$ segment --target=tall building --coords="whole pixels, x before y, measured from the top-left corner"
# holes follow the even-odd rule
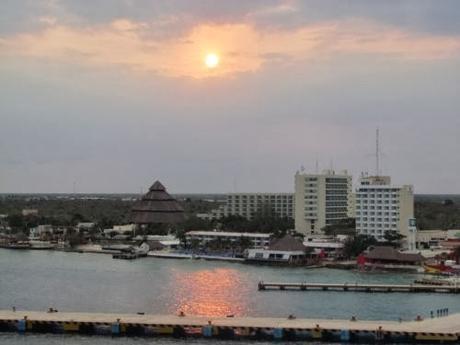
[[[384,234],[388,231],[396,231],[409,239],[410,235],[409,230],[410,220],[414,218],[414,198],[413,187],[409,185],[399,186],[391,185],[391,178],[388,176],[361,176],[356,192],[356,227],[357,233],[372,236],[380,241],[384,240]]]
[[[326,170],[319,174],[308,174],[297,172],[295,176],[295,227],[296,231],[309,235],[314,235],[321,234],[324,227],[335,223],[341,220],[352,216],[352,211],[353,205],[352,198],[352,177],[345,171],[338,173],[332,170]]]

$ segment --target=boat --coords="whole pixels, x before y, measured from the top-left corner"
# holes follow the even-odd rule
[[[149,247],[147,243],[143,242],[139,247],[133,247],[131,246],[127,248],[123,249],[122,249],[120,253],[116,253],[112,255],[112,258],[117,259],[122,259],[129,260],[136,259],[142,257],[146,257],[149,251]]]
[[[118,259],[131,260],[139,258],[137,257],[139,256],[132,252],[124,252],[120,253],[114,254],[112,256],[113,259]]]
[[[423,265],[425,273],[429,274],[442,275],[447,275],[460,274],[460,266],[455,264],[455,262],[450,260],[446,260],[448,261],[442,261],[438,263],[424,263],[424,265]]]
[[[30,245],[29,249],[36,250],[51,250],[56,248],[56,245],[48,241],[34,240],[29,241]]]
[[[6,245],[5,248],[12,249],[17,249],[21,250],[25,249],[29,249],[31,248],[31,244],[27,241],[20,241],[16,242],[11,242]]]

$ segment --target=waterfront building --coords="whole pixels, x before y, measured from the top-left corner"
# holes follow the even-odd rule
[[[319,174],[308,174],[297,172],[295,176],[295,230],[306,235],[321,235],[324,227],[353,216],[352,177],[345,171],[338,173],[332,170],[326,170]]]
[[[248,250],[246,261],[251,262],[273,264],[300,265],[305,264],[307,260],[307,248],[303,245],[301,241],[288,234],[282,238],[272,241],[268,247],[269,248],[256,248]]]
[[[156,181],[150,188],[146,194],[142,196],[141,200],[135,203],[132,209],[133,223],[142,227],[155,224],[160,225],[168,225],[180,223],[185,220],[184,210],[180,203],[169,194],[167,193],[166,188],[162,185],[160,181]]]
[[[417,253],[407,253],[401,252],[394,248],[390,246],[374,246],[369,248],[367,252],[362,254],[361,259],[363,255],[365,260],[361,261],[359,258],[358,261],[364,262],[365,266],[373,268],[387,268],[402,269],[407,267],[416,266],[420,266],[424,262],[425,258],[421,254]]]
[[[226,241],[233,243],[238,244],[242,241],[247,241],[250,248],[259,248],[267,246],[270,244],[270,238],[271,234],[261,233],[232,232],[216,231],[190,231],[186,233],[186,237],[187,243],[192,243],[192,241],[196,241],[200,246],[205,247],[209,242],[217,240]]]
[[[113,227],[108,229],[104,229],[104,233],[107,235],[114,233],[123,235],[130,234],[134,234],[134,233],[136,226],[135,224],[127,224],[123,225],[113,225]]]
[[[172,235],[148,235],[144,236],[138,235],[132,239],[138,241],[147,241],[151,247],[151,250],[158,250],[165,249],[169,250],[174,249],[178,249],[180,246],[180,240],[176,237]]]
[[[310,238],[302,242],[304,246],[309,249],[315,254],[319,256],[332,258],[337,257],[341,255],[344,247],[344,242],[339,240],[323,238],[319,239],[320,238]]]
[[[416,232],[416,238],[417,248],[422,249],[427,249],[440,246],[441,242],[448,240],[448,230],[421,230]]]
[[[54,226],[47,224],[45,225],[38,225],[35,227],[29,229],[29,238],[32,239],[36,239],[46,235],[46,234],[51,235],[53,234],[55,229]]]
[[[358,234],[373,236],[379,241],[383,241],[385,233],[389,231],[395,231],[401,234],[408,240],[413,235],[410,232],[410,226],[413,222],[414,214],[414,200],[413,187],[409,185],[397,186],[391,184],[391,178],[388,176],[361,176],[356,192],[356,230]]]

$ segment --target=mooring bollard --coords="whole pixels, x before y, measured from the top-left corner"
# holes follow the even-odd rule
[[[350,339],[350,331],[345,329],[344,329],[340,331],[340,340],[346,342],[348,342]]]
[[[22,319],[18,320],[17,327],[18,332],[22,332],[21,333],[26,331],[27,323],[27,318],[25,315],[24,319]]]
[[[312,330],[311,335],[312,333],[312,338],[317,339],[321,339],[323,335],[322,332],[322,330],[319,324],[316,324],[315,328]]]
[[[205,337],[212,337],[213,333],[213,329],[212,325],[205,325],[207,326],[203,326],[202,331],[202,335]]]
[[[375,334],[376,340],[380,341],[384,339],[384,335],[382,326],[379,326]]]
[[[283,328],[274,328],[273,331],[273,336],[274,340],[282,340],[284,335]]]
[[[114,323],[112,323],[111,327],[111,331],[112,335],[119,335],[120,333],[120,319],[116,319],[118,320]]]

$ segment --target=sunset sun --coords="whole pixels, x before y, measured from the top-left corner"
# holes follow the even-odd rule
[[[208,68],[212,69],[218,66],[219,62],[219,56],[215,54],[211,53],[209,54],[207,54],[205,58],[205,64]]]

